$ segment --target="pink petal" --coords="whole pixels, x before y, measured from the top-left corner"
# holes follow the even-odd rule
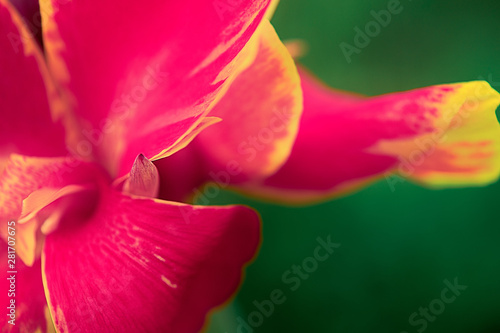
[[[76,1],[64,2],[53,0],[41,2],[41,11],[49,14],[44,32],[44,43],[50,68],[57,81],[67,92],[66,96],[83,127],[81,139],[92,145],[92,154],[98,156],[112,173],[122,175],[130,170],[136,156],[141,152],[151,159],[163,149],[168,148],[171,140],[162,135],[174,130],[179,136],[194,127],[222,95],[246,58],[237,56],[250,38],[263,16],[270,0],[246,0],[234,2],[222,8],[217,1],[155,1],[146,3],[111,1],[99,5],[98,11],[93,3]],[[161,140],[162,147],[153,152],[146,152],[153,136]],[[123,162],[117,167],[117,161]]]
[[[298,137],[289,160],[277,173],[264,181],[248,185],[244,190],[251,194],[283,202],[305,202],[343,194],[382,176],[390,177],[393,172],[431,186],[456,186],[483,185],[496,181],[500,173],[500,128],[494,112],[500,101],[499,94],[483,81],[431,87],[366,99],[333,91],[322,85],[302,70],[301,75],[304,94],[304,112]],[[410,164],[410,173],[400,172],[404,163]]]
[[[259,243],[259,219],[253,211],[244,207],[198,207],[144,198],[132,198],[114,190],[106,189],[101,194],[101,205],[92,218],[82,225],[76,225],[66,219],[57,231],[47,236],[43,255],[44,263],[43,270],[49,305],[55,325],[60,332],[198,332],[209,309],[224,302],[236,289],[241,279],[241,269],[254,255]]]
[[[0,178],[0,218],[3,220],[16,220],[20,218],[23,207],[23,200],[35,191],[48,188],[52,188],[59,189],[65,186],[70,185],[94,183],[99,177],[103,177],[97,167],[89,163],[63,158],[42,158],[30,157],[13,154]]]
[[[18,332],[54,332],[53,326],[45,297],[42,281],[41,266],[41,261],[39,260],[34,263],[33,267],[27,267],[21,261],[17,259],[13,262],[8,259],[9,252],[8,244],[2,239],[0,239],[0,286],[3,292],[0,297],[3,314],[0,318],[0,327],[2,327],[2,332],[7,332],[11,333]],[[10,315],[11,300],[14,300],[15,308],[15,318],[14,325],[7,322],[13,319]],[[14,288],[11,288],[11,281],[15,281]],[[7,228],[7,222],[5,222],[5,228]],[[9,267],[9,265],[14,265],[14,267]]]
[[[62,213],[61,209],[50,208],[50,212],[45,209],[62,198],[68,196],[88,190],[88,184],[94,184],[98,178],[103,178],[102,171],[92,164],[63,158],[35,158],[12,154],[0,179],[0,221],[14,221],[18,224],[17,233],[17,250],[19,259],[29,266],[33,265],[36,258],[40,240],[39,230],[41,227],[51,231],[58,223]],[[6,228],[0,228],[0,234],[6,241],[8,236]],[[44,209],[43,219],[37,217]],[[82,202],[76,201],[73,205],[82,205]]]
[[[123,161],[134,161],[139,152],[152,160],[156,160],[170,156],[186,146],[202,131],[206,128],[220,121],[220,119],[215,117],[200,117],[195,120],[190,118],[161,128],[136,141],[130,142],[122,157]],[[129,172],[132,164],[123,162],[120,166],[119,176]],[[125,142],[120,143],[116,142],[118,150],[120,146]]]
[[[277,171],[284,163],[288,157],[296,137],[302,109],[302,95],[299,76],[293,60],[268,21],[263,21],[255,37],[255,41],[258,45],[258,53],[255,60],[234,82],[222,100],[218,103],[210,114],[222,118],[222,122],[202,132],[196,141],[205,155],[209,170],[225,170],[228,161],[235,161],[241,170],[239,174],[233,176],[232,182],[239,182],[249,179],[264,178]]]
[[[226,94],[209,114],[222,118],[221,122],[205,130],[183,151],[163,160],[154,162],[160,169],[163,186],[161,197],[183,201],[201,182],[209,180],[218,180],[219,176],[224,178],[225,185],[265,178],[278,170],[286,162],[297,134],[302,108],[302,93],[298,74],[294,62],[269,22],[264,20],[247,47],[255,47],[258,52],[254,61],[234,81]]]
[[[54,92],[46,88],[46,83],[50,84],[40,49],[28,30],[24,25],[20,16],[8,2],[1,0],[0,5],[0,56],[0,70],[2,74],[0,81],[0,97],[2,112],[0,119],[0,172],[1,172],[10,153],[20,153],[35,156],[53,156],[66,155],[64,130],[61,124],[53,121],[51,116],[47,94]]]

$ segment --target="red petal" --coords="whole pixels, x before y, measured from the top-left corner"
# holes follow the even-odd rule
[[[219,175],[224,179],[225,185],[264,178],[277,171],[287,159],[297,134],[298,125],[302,111],[302,95],[299,78],[294,62],[269,22],[265,19],[248,45],[256,43],[258,51],[255,60],[234,81],[226,94],[209,114],[222,118],[221,122],[203,131],[187,148],[170,157],[155,163],[160,169],[163,186],[161,197],[183,201],[202,181],[213,180],[218,181]]]
[[[0,56],[0,70],[2,74],[0,81],[0,98],[2,110],[0,122],[0,173],[10,153],[20,153],[35,156],[49,156],[66,155],[65,140],[63,127],[52,120],[47,96],[46,81],[50,81],[48,77],[41,52],[29,31],[24,25],[20,16],[8,2],[1,0],[0,5]]]
[[[100,170],[91,164],[63,158],[41,158],[27,157],[13,154],[10,159],[0,179],[0,221],[14,221],[18,222],[17,238],[18,242],[17,247],[18,255],[27,265],[31,266],[35,260],[38,239],[37,234],[39,228],[44,222],[48,231],[57,223],[61,213],[58,211],[50,218],[38,220],[37,216],[41,211],[62,197],[87,189],[85,185],[95,183],[97,177],[101,177]],[[7,228],[0,228],[0,235],[7,240]]]
[[[181,135],[195,125],[221,96],[234,76],[239,70],[246,57],[236,57],[253,34],[271,0],[247,0],[234,2],[221,7],[218,1],[154,1],[147,4],[137,2],[124,4],[120,1],[110,1],[100,4],[97,12],[94,3],[74,1],[64,2],[53,0],[41,2],[41,12],[48,13],[46,28],[44,32],[44,43],[50,68],[58,83],[68,90],[67,98],[83,124],[84,139],[93,145],[97,153],[111,171],[116,172],[116,163],[125,153],[120,175],[129,171],[136,156],[142,152],[150,159],[169,145],[165,145],[155,152],[146,152],[153,136],[158,136],[166,142],[161,133],[171,132],[173,125]]]
[[[365,184],[369,181],[399,169],[403,163],[410,163],[412,170],[405,176],[430,185],[449,186],[482,185],[496,181],[500,173],[500,128],[494,112],[500,101],[499,95],[486,82],[475,82],[431,87],[366,99],[333,91],[321,85],[302,70],[301,76],[304,95],[304,112],[298,137],[289,160],[277,173],[263,182],[250,185],[246,189],[252,194],[283,202],[305,202],[345,193]],[[420,161],[414,156],[419,155]]]
[[[94,183],[97,177],[100,176],[99,171],[96,167],[89,163],[63,158],[39,158],[22,156],[13,154],[10,159],[0,179],[0,220],[17,220],[21,215],[23,208],[23,200],[37,190],[51,188],[59,189],[69,185]]]
[[[202,130],[221,120],[215,117],[203,117],[199,116],[197,120],[189,119],[166,126],[144,137],[140,140],[131,142],[128,146],[122,157],[123,161],[134,160],[138,153],[142,153],[151,160],[156,160],[170,156],[188,145]],[[121,163],[121,168],[119,174],[122,175],[130,171],[131,165],[127,163]],[[122,142],[116,147],[115,154],[120,150],[119,147],[125,143]],[[108,154],[108,157],[113,156]]]
[[[222,100],[218,103],[210,114],[222,118],[222,122],[202,132],[196,140],[207,161],[208,168],[213,171],[224,170],[229,161],[234,161],[241,170],[239,174],[232,176],[232,182],[241,182],[242,180],[264,178],[277,171],[288,157],[296,137],[303,105],[299,76],[293,60],[268,21],[263,21],[255,37],[258,47],[258,54],[255,60],[243,73],[238,76]]]
[[[82,225],[71,225],[71,221],[65,221],[57,231],[47,236],[43,256],[44,281],[54,322],[60,332],[100,332],[198,332],[209,309],[224,302],[236,289],[240,281],[242,266],[253,257],[259,242],[259,219],[253,211],[244,207],[196,207],[150,199],[133,198],[112,190],[103,190],[100,207],[91,219]]]
[[[41,264],[40,260],[36,261],[32,267],[25,266],[20,260],[16,259],[14,263],[8,260],[8,245],[4,240],[0,239],[0,276],[2,292],[0,297],[2,310],[5,311],[1,317],[0,324],[2,331],[11,333],[18,332],[54,332],[54,328],[52,322],[45,297],[42,281]],[[15,318],[14,325],[7,322],[11,320],[10,313],[11,300],[14,300],[15,308]],[[14,288],[11,288],[11,281],[14,281]],[[5,228],[7,228],[7,222],[5,222]],[[14,267],[9,267],[9,265],[14,265]]]

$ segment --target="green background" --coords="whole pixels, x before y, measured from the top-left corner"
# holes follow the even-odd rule
[[[237,332],[237,317],[245,318],[256,309],[252,301],[268,300],[273,289],[282,289],[287,299],[253,332],[417,332],[422,326],[410,326],[409,316],[441,296],[445,279],[469,286],[433,322],[429,322],[425,332],[451,332],[500,333],[500,231],[498,203],[500,184],[479,188],[432,191],[407,183],[398,183],[393,193],[385,181],[381,181],[353,195],[316,206],[303,208],[280,207],[250,200],[227,192],[222,193],[213,203],[243,203],[256,208],[263,217],[263,245],[257,260],[248,268],[245,281],[235,301],[212,317],[209,332]],[[301,38],[309,44],[309,53],[300,61],[331,86],[369,95],[375,95],[436,84],[481,79],[488,79],[493,87],[500,91],[499,1],[446,1],[402,0],[403,12],[392,16],[391,23],[348,63],[338,45],[342,42],[353,44],[355,26],[362,28],[372,19],[369,11],[387,9],[387,1],[337,0],[283,0],[272,21],[282,39]],[[282,280],[283,273],[313,254],[317,237],[328,237],[342,246],[293,291]]]

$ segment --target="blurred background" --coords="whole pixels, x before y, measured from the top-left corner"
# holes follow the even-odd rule
[[[499,210],[500,183],[484,188],[431,191],[406,182],[396,184],[394,193],[384,179],[361,191],[347,197],[312,207],[299,208],[281,207],[254,201],[225,191],[213,203],[241,203],[255,207],[262,215],[264,240],[260,254],[254,263],[248,267],[245,282],[234,301],[215,314],[208,329],[209,333],[294,332],[358,332],[499,333],[500,329],[500,228]],[[500,90],[500,39],[499,1],[401,0],[401,13],[391,16],[391,22],[348,62],[339,45],[344,42],[354,46],[355,26],[363,30],[366,24],[374,19],[370,11],[387,9],[390,0],[282,0],[272,21],[282,40],[301,38],[309,44],[309,52],[300,61],[330,86],[368,95],[374,95],[438,84],[486,78],[495,89]],[[319,237],[326,239],[330,234],[332,242],[342,244],[328,259],[322,262],[305,278],[298,278],[301,284],[294,290],[295,283],[286,283],[282,277],[294,264],[301,265],[306,258],[313,256]],[[269,299],[276,288],[282,291],[281,304],[275,305],[271,314],[260,314],[256,304]],[[443,302],[442,293],[449,285],[461,284],[450,303]],[[455,294],[444,292],[447,300]]]

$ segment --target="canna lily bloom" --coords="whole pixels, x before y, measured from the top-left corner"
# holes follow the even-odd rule
[[[0,180],[3,221],[16,221],[17,254],[24,263],[18,263],[18,284],[17,323],[29,331],[49,330],[52,323],[59,332],[139,331],[197,332],[208,310],[226,300],[239,283],[242,265],[252,257],[258,244],[258,218],[245,207],[200,207],[178,203],[206,199],[225,186],[247,194],[287,203],[306,203],[347,193],[383,176],[394,185],[394,173],[431,186],[485,185],[498,179],[500,127],[494,115],[500,96],[484,82],[438,86],[373,98],[357,96],[330,90],[297,66],[267,20],[276,4],[265,1],[157,3],[145,8],[140,5],[116,3],[100,4],[99,11],[79,1],[41,1],[43,53],[28,34],[18,13],[2,0],[2,36],[21,36],[22,52],[16,53],[16,38],[1,39],[10,74],[1,95],[13,111],[2,122],[2,154],[5,170]],[[30,89],[20,90],[21,73],[29,78]],[[34,117],[37,121],[28,124],[23,120]],[[7,242],[9,229],[1,230]]]
[[[2,71],[0,97],[2,108],[0,127],[0,194],[2,298],[2,331],[23,332],[144,332],[198,332],[209,310],[227,300],[236,291],[241,279],[243,266],[255,255],[260,242],[260,223],[258,215],[250,208],[238,206],[212,207],[195,206],[159,199],[161,177],[152,161],[170,156],[184,147],[202,130],[220,120],[206,115],[222,99],[230,84],[255,55],[252,49],[243,51],[265,15],[269,0],[242,1],[219,19],[213,3],[200,1],[174,2],[157,1],[148,5],[117,2],[96,5],[81,1],[44,1],[40,7],[43,23],[41,44],[28,29],[28,24],[8,0],[0,0],[0,67]]]

